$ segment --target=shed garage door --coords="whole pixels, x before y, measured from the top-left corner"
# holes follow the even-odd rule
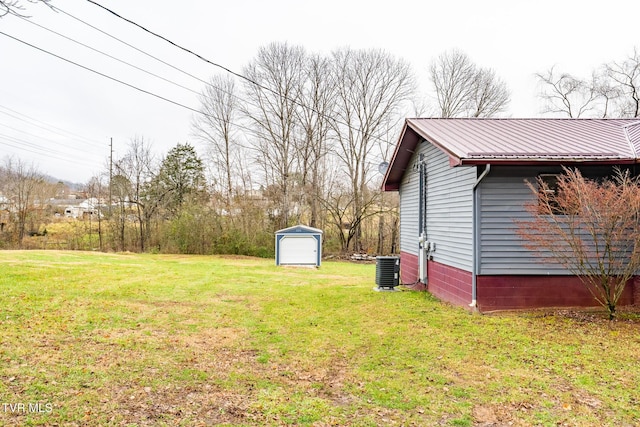
[[[317,261],[317,240],[312,236],[284,236],[280,242],[280,264],[285,264],[302,265],[307,264],[312,265],[316,265]]]

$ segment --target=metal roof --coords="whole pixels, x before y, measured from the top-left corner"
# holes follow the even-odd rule
[[[640,119],[491,119],[457,118],[453,119],[431,118],[407,119],[383,182],[384,190],[397,190],[410,158],[421,141],[427,141],[449,155],[451,166],[489,164],[573,164],[577,163],[602,164],[626,164],[640,162]]]
[[[299,224],[293,226],[276,231],[274,234],[290,234],[294,233],[313,234],[323,234],[323,231],[319,229],[308,226],[303,225]]]

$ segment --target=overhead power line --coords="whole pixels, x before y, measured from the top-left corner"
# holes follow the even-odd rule
[[[206,85],[211,85],[209,82],[194,75],[143,50],[95,26],[61,9],[57,6],[52,5],[51,8],[62,13],[71,18],[97,31],[106,36],[123,44],[140,53],[165,65]]]
[[[50,5],[51,9],[61,13],[126,46],[164,65],[205,85],[214,89],[222,92],[246,104],[256,106],[258,105],[245,99],[238,95],[228,91],[205,80],[151,54],[83,20],[61,9],[57,6]],[[180,84],[113,56],[83,43],[77,41],[72,38],[41,25],[25,19],[27,22],[32,23],[41,28],[89,49],[150,75],[201,96],[202,93],[191,89]]]
[[[104,144],[87,138],[69,131],[42,121],[0,104],[0,109],[8,110],[10,113],[1,110],[0,113],[28,124],[29,126],[33,126],[66,138],[70,138],[79,142],[88,143],[94,146],[104,148]]]
[[[74,39],[30,20],[26,18],[20,17],[20,18],[29,23],[74,43],[84,47],[94,52],[98,53],[125,65],[152,76],[169,83],[198,95],[200,95],[200,93],[190,88],[175,82],[142,68],[95,48]]]
[[[120,19],[125,21],[156,37],[185,52],[192,55],[205,62],[221,69],[235,76],[245,80],[259,87],[276,95],[281,96],[278,92],[253,80],[222,65],[214,62],[191,50],[182,46],[163,36],[131,20],[120,15],[116,12],[92,0],[86,0],[89,2],[99,7]],[[294,102],[305,108],[311,108],[290,99],[284,97],[290,101]]]
[[[0,31],[0,35],[3,35],[30,47],[59,59],[93,73],[144,93],[191,111],[203,116],[215,119],[219,119],[218,117],[191,107],[155,93],[138,87],[132,84],[123,81],[91,68],[68,59],[15,37]],[[234,122],[234,126],[250,131],[252,130],[244,126]],[[217,89],[214,85],[213,87]]]
[[[3,134],[0,134],[0,144],[6,145],[17,149],[25,151],[44,156],[47,158],[51,158],[75,164],[81,159],[79,157],[73,158],[71,156],[65,157],[60,156],[64,154],[57,151],[41,147],[37,145],[15,137]]]
[[[0,31],[0,34],[5,36],[30,47],[66,62],[84,69],[93,73],[131,88],[143,93],[147,94],[170,103],[192,111],[201,114],[203,113],[198,110],[178,102],[152,92],[141,88],[96,70],[73,61],[63,57],[44,49]]]
[[[68,59],[44,49],[22,40],[0,31],[0,34],[26,45],[39,51],[47,54],[81,68],[94,73],[98,75],[139,91],[170,103],[177,106],[181,107],[209,118],[218,119],[218,117],[208,113],[193,108],[150,91],[138,87],[132,84],[123,81]],[[253,130],[237,123],[233,123],[236,127],[250,131],[254,131]],[[0,111],[0,113],[6,114],[10,116],[15,117],[8,113]],[[7,108],[9,111],[14,111],[8,108]],[[215,86],[211,86],[217,89]]]
[[[335,119],[324,114],[312,107],[306,105],[294,99],[288,97],[267,86],[263,85],[244,75],[236,72],[222,65],[212,61],[193,51],[176,43],[169,39],[143,26],[92,0],[86,0],[89,2],[122,20],[141,29],[151,35],[158,38],[183,51],[209,64],[219,68],[260,88],[303,108],[307,109],[325,118],[336,121]],[[341,123],[350,127],[347,123]]]
[[[47,143],[52,142],[53,142],[33,133],[27,131],[23,129],[19,129],[17,128],[0,122],[0,126],[22,134],[26,135],[32,139],[34,138],[38,139]],[[72,147],[73,149],[89,154],[96,154],[92,152],[82,148],[76,147]]]

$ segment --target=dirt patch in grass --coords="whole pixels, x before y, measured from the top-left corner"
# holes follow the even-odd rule
[[[513,426],[524,427],[528,425],[528,424],[516,418],[515,416],[518,412],[529,411],[533,408],[530,404],[522,403],[521,404],[499,405],[483,405],[475,406],[472,411],[473,425],[477,427],[490,427]]]
[[[336,361],[315,367],[292,361],[288,363],[258,363],[259,352],[235,347],[226,347],[220,343],[229,339],[229,333],[220,331],[195,335],[187,339],[179,340],[182,347],[181,360],[172,366],[173,371],[182,369],[203,373],[201,380],[189,381],[190,386],[171,378],[152,386],[144,386],[136,382],[125,383],[118,387],[102,390],[100,394],[105,395],[96,414],[113,414],[107,422],[148,426],[160,424],[216,425],[220,424],[271,425],[296,424],[297,411],[303,411],[292,397],[304,402],[314,399],[327,402],[327,407],[347,407],[357,402],[358,398],[347,392],[345,385],[351,379],[347,363]],[[379,408],[374,410],[382,420],[402,419],[402,412]],[[333,423],[322,423],[314,425],[351,425],[337,420]],[[91,414],[87,414],[87,420],[91,420]]]
[[[623,323],[627,323],[636,325],[640,325],[640,306],[637,307],[629,306],[617,309],[616,318],[612,320],[608,320],[608,314],[600,310],[581,310],[577,309],[567,310],[558,310],[551,312],[556,316],[574,320],[581,323],[598,324],[602,325],[606,324],[613,325]]]
[[[167,384],[156,388],[146,387],[135,389],[124,387],[113,391],[102,401],[103,405],[95,415],[101,417],[105,414],[114,414],[107,421],[148,426],[163,424],[172,425],[179,424],[184,420],[194,420],[194,425],[216,425],[224,423],[235,424],[246,422],[248,418],[248,398],[206,383],[201,387],[185,386],[185,387]],[[91,412],[86,417],[91,420]]]
[[[264,261],[264,259],[251,256],[243,255],[237,255],[229,254],[227,255],[216,255],[217,258],[225,259],[238,260],[259,260]]]
[[[246,339],[246,331],[238,328],[226,327],[216,327],[203,330],[196,334],[192,334],[180,338],[183,346],[188,347],[195,348],[201,351],[206,352],[222,348],[228,348],[237,346],[243,339]]]
[[[503,310],[488,312],[483,312],[483,315],[490,316],[501,316],[499,317],[512,316],[526,318],[554,318],[572,320],[580,323],[584,323],[602,325],[613,325],[621,323],[627,323],[640,325],[640,305],[636,306],[628,306],[618,307],[615,319],[609,321],[608,314],[603,308],[599,307],[585,308],[586,307],[574,308],[545,308],[526,310]]]

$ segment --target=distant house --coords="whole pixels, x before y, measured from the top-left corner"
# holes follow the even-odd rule
[[[514,220],[525,216],[524,203],[536,197],[525,184],[526,179],[533,182],[538,176],[560,174],[563,166],[578,167],[586,177],[609,176],[615,166],[629,167],[636,173],[640,159],[640,119],[407,119],[383,182],[384,191],[400,191],[400,242],[401,276],[403,283],[424,286],[438,298],[458,305],[477,308],[482,311],[539,307],[588,306],[597,304],[579,279],[557,265],[543,262],[536,254],[524,248],[523,243],[516,234]],[[638,280],[626,288],[620,304],[640,303],[640,284]]]
[[[67,205],[64,211],[64,216],[71,218],[83,218],[93,216],[99,214],[99,209],[100,205],[98,199],[94,198],[89,198],[77,204]]]

